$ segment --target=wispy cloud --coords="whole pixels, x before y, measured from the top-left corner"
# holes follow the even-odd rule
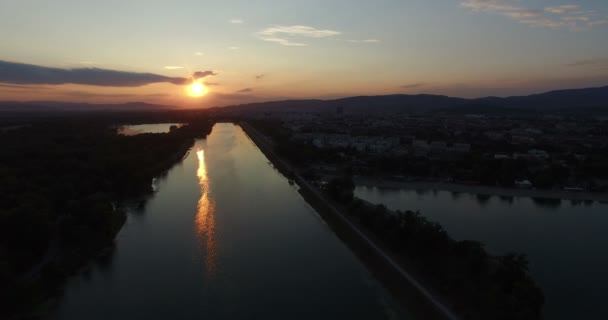
[[[257,74],[256,76],[255,74],[255,79],[258,80],[262,79],[267,76],[265,75],[267,74]]]
[[[356,43],[376,43],[380,42],[380,40],[374,39],[367,39],[359,40],[349,39],[351,40],[346,40],[347,42]]]
[[[572,67],[595,66],[599,65],[604,66],[608,66],[608,58],[597,58],[595,59],[589,59],[576,61],[566,65]]]
[[[497,14],[504,16],[524,24],[535,27],[561,28],[562,27],[574,29],[583,29],[605,24],[601,23],[606,19],[597,19],[597,13],[592,10],[583,10],[579,5],[571,4],[567,4],[555,6],[549,6],[541,8],[531,8],[523,5],[521,0],[463,0],[460,5],[475,12],[481,12]]]
[[[217,75],[217,73],[213,71],[209,71],[198,71],[194,72],[192,77],[195,79],[201,79],[209,76],[213,76]]]
[[[545,7],[543,11],[555,14],[563,14],[578,11],[580,6],[576,5],[560,5],[558,6],[553,6]]]
[[[46,90],[50,88],[45,87],[36,86],[26,85],[14,85],[0,84],[0,88],[22,89],[33,90],[31,89],[42,90]]]
[[[245,22],[241,19],[234,18],[227,21],[230,23],[233,24],[241,24]]]
[[[180,77],[170,77],[157,74],[122,71],[93,68],[82,68],[66,69],[49,67],[20,63],[0,61],[0,83],[4,83],[24,85],[35,84],[51,85],[70,84],[77,84],[99,86],[130,87],[135,87],[142,86],[154,83],[170,83],[178,85],[188,84],[192,78]],[[198,71],[193,74],[193,78],[201,78],[217,74],[212,71]]]
[[[400,88],[405,89],[409,89],[418,88],[426,85],[423,83],[410,83],[412,84],[407,84],[400,86]]]
[[[327,29],[317,29],[313,27],[300,25],[285,26],[277,25],[262,30],[256,33],[259,39],[266,41],[273,42],[286,46],[305,46],[309,44],[293,40],[293,38],[323,38],[336,36],[341,34],[341,32]]]
[[[148,94],[143,94],[117,93],[97,93],[85,91],[68,91],[66,92],[61,92],[62,95],[81,98],[97,98],[101,97],[106,98],[121,98],[140,97],[151,98],[160,98],[169,96],[169,94],[160,93]]]
[[[249,93],[253,91],[253,88],[243,88],[245,89],[238,90],[237,93]]]
[[[282,38],[270,37],[263,37],[259,39],[270,42],[275,42],[285,46],[307,46],[307,44],[299,42],[293,42],[287,39]]]
[[[591,21],[587,24],[592,27],[597,26],[608,25],[608,19],[601,19],[603,20],[597,20]]]
[[[165,66],[164,68],[168,70],[173,70],[182,69],[185,67],[181,66]]]

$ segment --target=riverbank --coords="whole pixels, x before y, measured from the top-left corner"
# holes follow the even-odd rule
[[[272,143],[269,139],[247,123],[240,123],[241,127],[253,142],[281,173],[299,185],[300,192],[306,201],[319,213],[332,229],[361,260],[371,272],[394,296],[404,309],[410,310],[416,316],[425,319],[449,319],[454,320],[459,319],[446,304],[413,273],[406,270],[403,259],[398,259],[373,235],[358,226],[357,222],[342,212],[343,208],[339,209],[333,204],[313,186],[300,176],[292,166],[275,153]]]
[[[608,194],[604,194],[585,192],[572,192],[561,190],[518,189],[487,186],[457,184],[453,183],[416,181],[417,182],[398,181],[380,178],[360,177],[355,177],[354,182],[360,186],[374,187],[382,189],[428,190],[447,191],[461,193],[467,193],[483,195],[490,195],[508,197],[520,197],[550,199],[574,200],[579,201],[591,201],[608,202]]]

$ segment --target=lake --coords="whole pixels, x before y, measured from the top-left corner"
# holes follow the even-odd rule
[[[183,125],[182,123],[157,123],[153,124],[149,124],[129,125],[122,126],[117,129],[118,134],[130,136],[145,133],[168,133],[171,127],[175,126],[179,127]]]
[[[155,181],[157,191],[145,206],[129,213],[127,222],[117,237],[115,248],[110,256],[97,261],[86,271],[69,279],[64,293],[52,318],[57,319],[377,319],[410,318],[398,311],[390,297],[349,249],[336,236],[285,177],[278,172],[238,126],[223,123],[215,125],[207,139],[197,140],[184,160]]]
[[[605,294],[608,289],[608,252],[604,247],[608,242],[608,204],[589,201],[585,202],[565,200],[535,199],[524,197],[504,197],[479,195],[446,191],[381,189],[373,187],[357,186],[355,195],[374,204],[383,204],[394,210],[417,210],[433,221],[439,222],[454,239],[461,240],[478,240],[485,244],[488,251],[497,254],[516,252],[527,254],[530,261],[531,273],[543,289],[546,298],[545,319],[608,319],[608,310],[605,306]]]

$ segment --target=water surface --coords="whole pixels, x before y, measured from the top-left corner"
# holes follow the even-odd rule
[[[164,178],[158,179],[158,191],[143,210],[129,214],[127,223],[118,236],[116,249],[111,259],[94,265],[88,273],[70,279],[55,316],[60,319],[384,319],[396,315],[386,294],[357,259],[323,222],[284,177],[276,171],[240,128],[231,124],[217,124],[206,140],[199,140],[182,163],[172,168]]]
[[[117,129],[118,134],[130,136],[145,133],[166,133],[170,132],[170,128],[173,126],[179,127],[184,124],[178,123],[156,123],[154,124],[150,124],[130,125],[122,126]]]
[[[358,186],[354,192],[357,196],[370,202],[385,205],[392,210],[418,210],[429,219],[440,223],[452,237],[458,240],[478,240],[485,244],[489,251],[498,254],[518,252],[527,254],[531,263],[531,273],[543,289],[546,297],[545,319],[608,319],[608,310],[605,306],[605,294],[608,290],[608,214],[608,205],[597,202],[490,196],[444,191],[382,189]]]

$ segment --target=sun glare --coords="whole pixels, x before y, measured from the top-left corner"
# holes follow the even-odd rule
[[[188,92],[191,97],[200,97],[206,95],[208,91],[206,87],[201,83],[197,81],[194,81],[188,88]]]

